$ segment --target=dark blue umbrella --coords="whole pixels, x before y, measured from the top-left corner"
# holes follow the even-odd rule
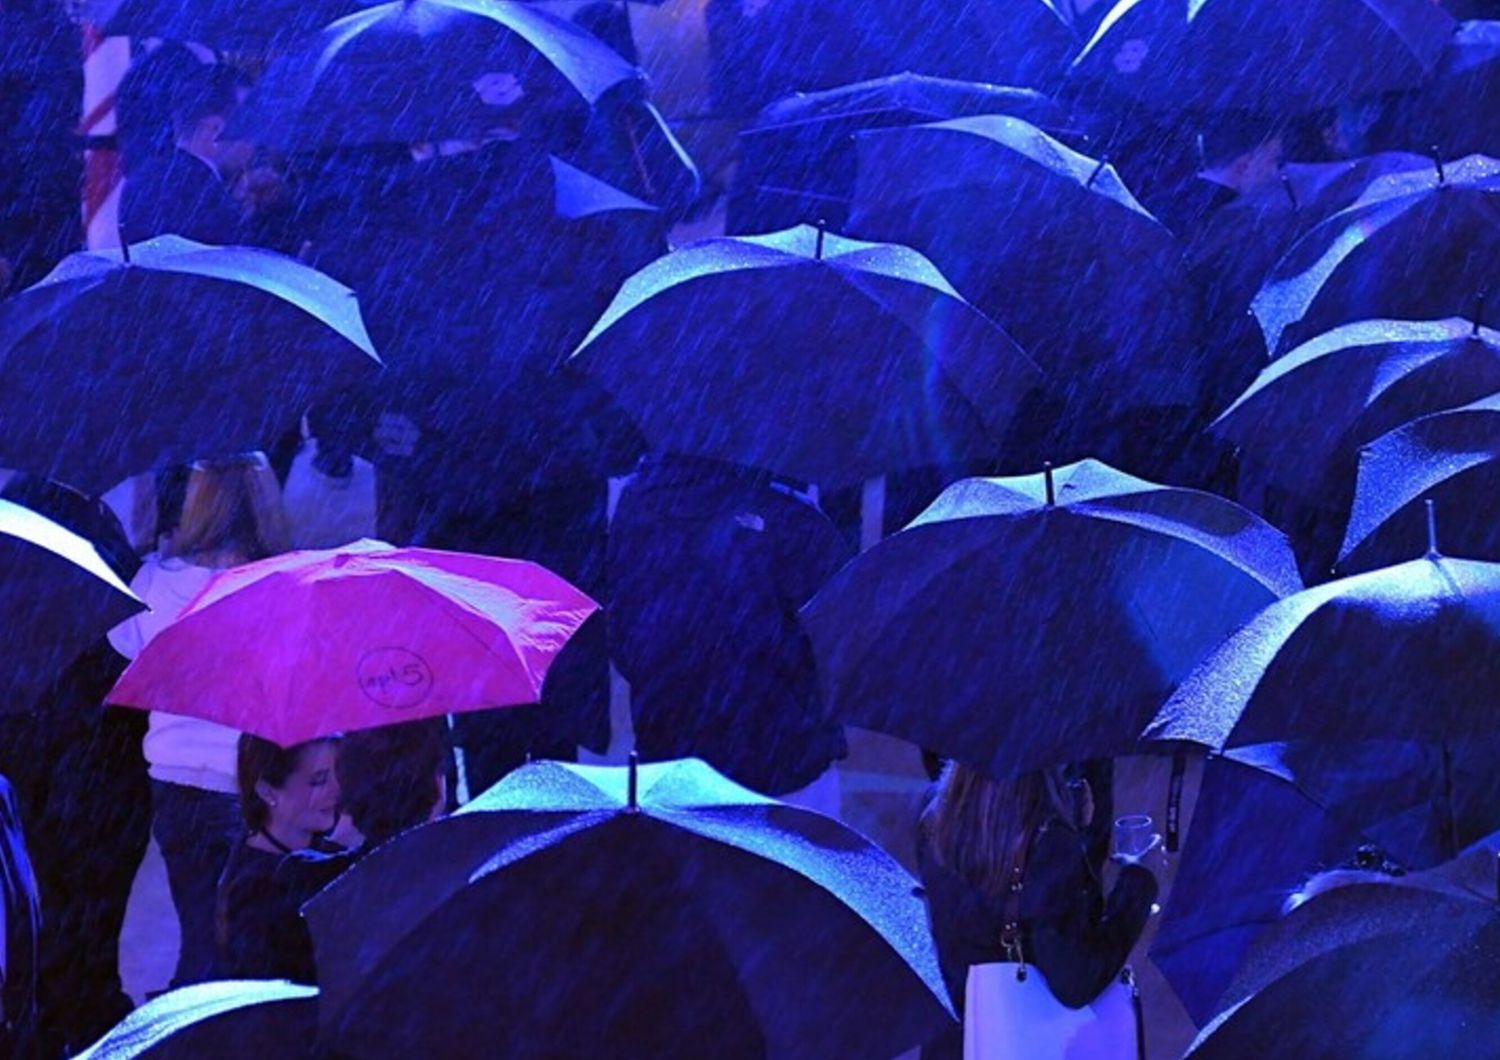
[[[85,0],[78,6],[82,16],[102,28],[105,34],[197,42],[222,51],[264,52],[285,45],[367,5],[356,0],[276,0],[248,5],[227,0],[197,0],[188,4],[174,0]]]
[[[320,1024],[325,1044],[356,1056],[438,1054],[456,1059],[494,1056],[499,1042],[512,1055],[698,1057],[886,1057],[926,1042],[952,1025],[921,898],[912,878],[877,847],[831,818],[781,804],[738,787],[695,759],[625,769],[540,762],[521,768],[450,817],[416,829],[377,849],[305,907],[314,938],[320,982]]]
[[[1099,85],[1109,93],[1159,111],[1244,110],[1268,113],[1317,110],[1373,93],[1414,86],[1432,69],[1456,24],[1430,0],[1118,0],[1073,63],[1073,79]]]
[[[1436,161],[1428,169],[1391,173],[1374,181],[1356,203],[1328,218],[1299,240],[1268,276],[1253,305],[1270,349],[1276,355],[1340,324],[1372,318],[1435,319],[1469,314],[1494,282],[1500,254],[1500,161],[1476,155],[1452,162]]]
[[[16,502],[0,499],[0,614],[4,615],[6,635],[0,658],[0,711],[26,710],[61,672],[109,629],[145,608],[91,540]]]
[[[1362,570],[1416,555],[1428,544],[1452,554],[1479,559],[1500,559],[1500,522],[1492,502],[1500,477],[1500,393],[1467,404],[1426,415],[1380,436],[1361,450],[1349,524],[1340,553],[1340,566],[1349,570]],[[1437,520],[1430,530],[1437,536],[1431,543],[1424,499],[1435,505]]]
[[[1446,158],[1456,158],[1474,152],[1500,156],[1500,21],[1471,21],[1460,24],[1439,58],[1437,67],[1422,86],[1394,100],[1381,139],[1394,148],[1418,151],[1436,151]]]
[[[846,484],[904,468],[950,460],[994,458],[1000,452],[1016,410],[1042,378],[1034,363],[1005,334],[959,296],[931,263],[909,247],[855,241],[803,226],[762,236],[708,240],[672,252],[631,277],[567,363],[595,381],[634,419],[651,447],[763,468],[808,482]]]
[[[201,983],[161,994],[140,1007],[80,1056],[80,1060],[193,1060],[211,1057],[227,1060],[263,1060],[313,1055],[313,1044],[317,1029],[317,988],[283,981],[227,981]]]
[[[1337,745],[1271,744],[1241,748],[1209,759],[1163,918],[1151,947],[1151,956],[1196,1024],[1203,1025],[1218,1011],[1217,1003],[1256,938],[1280,918],[1288,897],[1316,872],[1358,865],[1379,866],[1386,857],[1407,870],[1428,868],[1448,858],[1453,850],[1491,833],[1499,824],[1500,781],[1492,767],[1496,746],[1493,738],[1455,746],[1448,754],[1438,745],[1387,741],[1357,742]]]
[[[1448,744],[1493,732],[1492,704],[1500,690],[1500,564],[1448,558],[1434,553],[1425,558],[1317,586],[1273,603],[1226,641],[1181,683],[1143,734],[1147,740],[1185,740],[1217,748],[1287,740],[1346,741],[1368,739],[1396,739]]]
[[[847,564],[802,611],[817,654],[827,703],[853,723],[894,735],[1002,777],[1057,763],[1129,753],[1142,726],[1176,683],[1221,640],[1260,609],[1300,586],[1289,546],[1278,532],[1245,510],[1215,495],[1146,483],[1092,460],[1045,474],[1006,479],[968,479],[950,486],[916,521]]]
[[[1188,232],[1182,232],[1190,271],[1202,294],[1205,343],[1211,351],[1208,405],[1216,411],[1227,407],[1264,367],[1267,356],[1264,338],[1250,310],[1251,302],[1274,265],[1299,239],[1324,219],[1355,202],[1373,180],[1388,172],[1430,167],[1431,160],[1412,154],[1384,153],[1363,158],[1324,163],[1290,163],[1282,166],[1277,179],[1245,193],[1208,213]]]
[[[1398,1060],[1489,1055],[1500,1026],[1500,908],[1496,901],[1496,851],[1488,841],[1450,864],[1423,874],[1385,882],[1348,882],[1313,898],[1260,940],[1226,997],[1226,1007],[1203,1031],[1185,1056],[1197,1059],[1282,1055],[1319,1060],[1365,1057]]]
[[[928,255],[961,292],[1014,336],[1049,375],[1049,393],[1067,412],[1050,453],[1032,453],[1033,459],[1110,455],[1130,439],[1119,417],[1128,410],[1194,406],[1199,398],[1201,355],[1197,342],[1195,300],[1180,251],[1171,234],[1136,201],[1110,165],[1075,151],[1021,119],[1001,115],[986,115],[858,134],[859,172],[848,230],[857,237],[905,243]]]
[[[96,495],[128,476],[165,465],[256,448],[275,438],[321,394],[352,384],[380,367],[361,320],[358,302],[350,290],[306,265],[272,252],[242,247],[211,247],[168,235],[126,248],[72,254],[44,280],[0,305],[0,465],[39,472]]]
[[[1291,533],[1308,575],[1325,581],[1334,567],[1354,494],[1360,447],[1412,418],[1500,391],[1500,334],[1457,318],[1439,321],[1364,321],[1339,327],[1312,339],[1271,363],[1212,427],[1239,448],[1239,498]],[[1385,554],[1389,563],[1420,555],[1426,531],[1420,526],[1416,538]],[[1376,566],[1366,556],[1357,567],[1342,567],[1346,571]],[[1485,554],[1460,548],[1457,553],[1481,557]]]
[[[391,0],[341,18],[274,61],[231,120],[231,134],[283,149],[313,150],[365,144],[402,144],[483,137],[498,127],[547,123],[549,116],[569,114],[581,122],[590,108],[613,86],[639,78],[640,72],[584,29],[537,6],[512,0]]]
[[[843,226],[853,194],[857,167],[853,134],[863,130],[919,124],[972,115],[995,113],[1017,116],[1055,135],[1064,136],[1071,127],[1065,108],[1035,90],[931,77],[908,72],[817,92],[797,93],[767,105],[740,134],[741,160],[736,174],[729,223],[733,231],[750,232],[802,222]]]
[[[1314,501],[1330,487],[1329,476],[1352,480],[1360,448],[1391,429],[1422,415],[1500,391],[1500,334],[1461,318],[1433,321],[1369,320],[1334,328],[1270,363],[1255,381],[1213,425],[1214,430],[1240,448],[1242,463],[1254,463],[1257,481]]]

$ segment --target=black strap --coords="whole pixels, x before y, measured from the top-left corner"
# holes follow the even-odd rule
[[[1135,1020],[1137,1055],[1138,1060],[1147,1060],[1147,1047],[1142,998],[1139,986],[1130,967],[1126,966],[1122,971],[1122,981],[1129,986],[1131,993],[1131,1001]]]
[[[294,851],[275,837],[266,829],[262,828],[257,833],[280,852],[289,855]]]
[[[1007,960],[1017,964],[1017,981],[1024,981],[1027,976],[1025,956],[1021,935],[1020,913],[1021,897],[1024,885],[1026,864],[1031,846],[1043,826],[1039,826],[1030,833],[1017,851],[1011,874],[1005,906],[1001,937],[1002,950]]]
[[[1174,753],[1166,813],[1165,832],[1165,848],[1167,852],[1175,853],[1179,851],[1181,803],[1187,763],[1187,756],[1185,750],[1179,750]]]

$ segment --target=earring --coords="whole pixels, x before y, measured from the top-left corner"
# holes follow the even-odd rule
[[[277,806],[277,800],[272,799],[268,801],[268,805],[273,808]]]

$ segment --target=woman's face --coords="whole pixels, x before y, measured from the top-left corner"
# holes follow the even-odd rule
[[[336,825],[339,790],[335,774],[337,748],[334,742],[320,741],[305,746],[299,754],[296,766],[280,787],[272,786],[267,800],[271,830],[280,834],[298,832],[319,833],[331,830]]]

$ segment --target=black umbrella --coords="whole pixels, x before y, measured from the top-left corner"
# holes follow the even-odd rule
[[[1389,172],[1431,167],[1429,158],[1394,152],[1328,163],[1290,163],[1282,166],[1276,179],[1243,194],[1207,214],[1191,231],[1182,233],[1190,271],[1202,294],[1205,344],[1211,351],[1207,402],[1215,411],[1224,408],[1250,384],[1268,357],[1263,336],[1249,308],[1269,272],[1294,243],[1324,219],[1355,202],[1373,180]]]
[[[1254,462],[1257,481],[1314,501],[1329,485],[1329,474],[1352,479],[1360,448],[1384,433],[1419,416],[1500,391],[1500,334],[1462,318],[1433,321],[1372,320],[1341,326],[1315,338],[1271,363],[1212,427],[1242,450],[1242,463]]]
[[[450,1058],[493,1057],[499,1042],[513,1055],[697,1057],[885,1057],[928,1041],[952,1025],[921,900],[910,876],[877,847],[829,817],[783,805],[734,785],[695,759],[627,769],[540,762],[521,768],[455,814],[381,846],[304,908],[314,937],[321,989],[320,1022],[325,1044],[356,1056],[437,1053]]]
[[[1500,156],[1500,21],[1472,21],[1461,23],[1443,51],[1433,75],[1419,88],[1396,99],[1392,104],[1381,138],[1392,147],[1417,151],[1436,151],[1446,158],[1457,158],[1474,152]]]
[[[1049,392],[1068,411],[1060,435],[1046,455],[1122,457],[1119,450],[1138,442],[1121,418],[1132,410],[1195,406],[1199,396],[1200,353],[1196,340],[1195,300],[1180,251],[1171,234],[1134,199],[1110,165],[1077,152],[1017,117],[985,115],[858,134],[859,174],[848,230],[856,237],[906,243],[928,255],[961,292],[1006,329],[1049,375]]]
[[[485,137],[498,127],[530,126],[529,115],[545,126],[549,115],[570,114],[581,123],[590,107],[612,87],[640,76],[637,70],[581,27],[532,5],[514,0],[391,0],[340,19],[273,62],[231,120],[231,134],[283,149],[311,150],[370,144],[404,144]]]
[[[951,486],[913,523],[845,566],[802,611],[818,657],[827,703],[856,724],[883,731],[1003,777],[1056,763],[1129,753],[1142,726],[1179,679],[1246,618],[1300,585],[1286,539],[1252,514],[1215,495],[1146,483],[1091,460],[1050,473],[1009,479],[968,479]]]
[[[1436,319],[1472,313],[1475,303],[1492,287],[1500,256],[1500,161],[1476,155],[1452,162],[1436,161],[1427,169],[1391,173],[1374,181],[1356,203],[1330,217],[1300,239],[1269,275],[1253,306],[1271,352],[1278,354],[1340,324],[1372,318]]]
[[[1450,865],[1397,881],[1348,883],[1313,898],[1260,941],[1226,998],[1227,1008],[1206,1026],[1186,1055],[1194,1060],[1280,1055],[1317,1060],[1340,1060],[1357,1056],[1393,1060],[1490,1055],[1500,1023],[1500,927],[1495,888],[1497,861],[1492,843],[1485,843]]]
[[[1182,682],[1144,733],[1146,739],[1185,740],[1217,748],[1284,740],[1398,739],[1450,744],[1466,737],[1483,737],[1494,730],[1492,703],[1500,690],[1500,564],[1448,558],[1434,553],[1425,558],[1317,586],[1274,603],[1237,632]]]
[[[272,252],[242,247],[211,247],[168,235],[120,250],[89,251],[71,255],[45,279],[0,306],[0,464],[43,473],[90,493],[99,494],[129,475],[176,463],[255,448],[275,438],[320,395],[356,381],[379,367],[351,291],[305,265]]]
[[[1239,448],[1239,498],[1291,534],[1307,572],[1326,578],[1334,565],[1354,494],[1360,447],[1413,418],[1500,391],[1500,335],[1461,318],[1437,321],[1364,321],[1335,328],[1273,361],[1212,427]],[[1395,563],[1420,553],[1425,529],[1418,527],[1418,537],[1388,559]],[[1460,554],[1484,556],[1461,547]]]
[[[1163,918],[1151,945],[1151,958],[1199,1027],[1218,1011],[1217,1004],[1256,937],[1280,918],[1287,899],[1315,872],[1362,865],[1374,869],[1388,862],[1407,870],[1426,868],[1447,859],[1455,848],[1480,839],[1500,826],[1500,779],[1492,768],[1497,745],[1492,738],[1457,745],[1446,754],[1439,745],[1389,741],[1320,745],[1306,743],[1254,745],[1209,758]],[[1449,778],[1458,802],[1450,808]]]
[[[1054,135],[1065,138],[1072,126],[1063,107],[1035,90],[937,78],[908,72],[818,92],[798,93],[767,105],[740,134],[741,156],[728,220],[732,232],[752,232],[803,222],[843,226],[854,191],[856,162],[853,134],[862,130],[918,124],[971,115],[998,113],[1017,116]]]
[[[78,1055],[78,1060],[189,1060],[212,1057],[216,1060],[261,1060],[312,1055],[317,1026],[317,988],[283,981],[239,981],[229,980],[192,985],[161,994],[140,1007],[86,1051]]]
[[[1442,518],[1431,528],[1436,537],[1432,544],[1451,554],[1480,559],[1500,559],[1500,519],[1491,499],[1500,483],[1500,393],[1467,404],[1422,416],[1372,441],[1361,451],[1349,522],[1340,553],[1340,566],[1347,570],[1362,570],[1417,554],[1428,541],[1428,502]]]
[[[1108,92],[1159,111],[1244,110],[1266,113],[1316,110],[1373,93],[1414,86],[1431,70],[1454,28],[1454,21],[1430,0],[1118,0],[1072,65],[1073,80],[1100,85]]]
[[[144,608],[93,542],[40,514],[11,501],[0,499],[0,610],[5,616],[6,637],[0,652],[0,711],[26,710],[57,676],[107,630]]]
[[[247,4],[224,0],[196,0],[190,4],[171,0],[82,0],[78,13],[108,34],[196,42],[226,52],[263,52],[282,47],[368,5],[357,0],[284,0]]]
[[[945,459],[992,458],[1000,453],[1014,413],[1041,377],[1033,363],[1007,336],[959,296],[931,263],[908,247],[855,241],[803,226],[762,236],[708,240],[672,252],[630,278],[567,364],[589,376],[635,419],[651,447],[763,468],[804,481],[840,485]]]

